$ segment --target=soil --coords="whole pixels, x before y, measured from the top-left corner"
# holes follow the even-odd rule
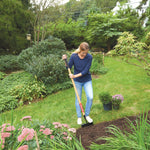
[[[134,123],[135,125],[135,120],[139,118],[139,115],[135,116],[132,116],[126,117],[111,121],[99,123],[98,124],[94,124],[90,126],[85,127],[77,129],[76,135],[78,139],[81,139],[82,144],[85,149],[86,150],[90,150],[89,146],[94,142],[94,143],[99,144],[103,144],[107,141],[102,140],[98,140],[98,138],[102,137],[107,136],[107,137],[111,135],[108,131],[107,133],[107,128],[105,128],[111,125],[115,125],[116,126],[125,133],[125,131],[132,133],[131,132],[131,131],[129,127],[128,119]],[[150,114],[150,111],[148,114],[148,120],[150,120],[149,118]]]

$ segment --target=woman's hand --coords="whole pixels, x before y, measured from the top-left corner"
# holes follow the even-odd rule
[[[67,59],[67,55],[65,54],[63,55],[62,56],[63,61],[64,60]]]
[[[76,78],[76,76],[72,74],[69,74],[70,78],[72,79]]]

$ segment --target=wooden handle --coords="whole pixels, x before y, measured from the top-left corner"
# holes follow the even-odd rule
[[[40,150],[40,148],[37,135],[36,131],[34,132],[37,145],[37,150]]]
[[[79,105],[81,109],[83,116],[85,116],[85,114],[81,101],[76,88],[75,84],[73,79],[71,77],[71,80],[73,84],[74,89],[79,103]],[[69,74],[72,74],[68,64],[67,59],[64,59],[66,66],[68,69]]]
[[[78,100],[81,110],[83,114],[84,116],[85,114],[84,109],[83,109],[81,101],[76,88],[75,84],[73,79],[71,77],[71,80],[73,84],[74,89]],[[68,70],[69,74],[71,74],[71,71],[69,67]]]

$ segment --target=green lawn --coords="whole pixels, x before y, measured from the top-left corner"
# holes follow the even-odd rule
[[[113,120],[119,118],[136,114],[140,112],[144,109],[145,110],[150,110],[150,79],[143,70],[135,66],[126,63],[117,58],[105,57],[105,65],[108,69],[108,73],[104,75],[99,75],[99,78],[93,78],[93,84],[94,98],[90,116],[94,119],[94,124],[105,121]],[[49,120],[54,123],[55,121],[68,124],[72,127],[78,128],[81,127],[76,124],[77,118],[75,108],[75,100],[74,89],[72,88],[70,89],[64,90],[54,94],[48,96],[43,100],[39,102],[30,104],[30,105],[20,107],[14,110],[13,114],[14,118],[14,123],[18,123],[22,117],[28,115],[32,116],[32,119],[36,120],[37,119],[41,121],[44,120]],[[111,95],[120,94],[124,95],[124,101],[121,105],[120,109],[118,111],[114,110],[107,112],[103,110],[103,106],[98,97],[98,95],[103,91],[108,91]],[[7,122],[11,122],[11,111],[4,113],[0,115],[1,120]],[[82,102],[84,107],[86,99],[85,95],[83,92]]]

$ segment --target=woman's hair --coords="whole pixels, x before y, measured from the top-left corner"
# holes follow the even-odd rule
[[[80,47],[73,52],[74,53],[80,53],[82,51],[89,50],[89,44],[85,42],[83,42],[78,46]]]

